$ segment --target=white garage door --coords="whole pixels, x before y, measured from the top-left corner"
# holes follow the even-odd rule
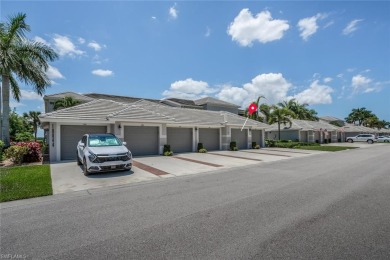
[[[187,152],[192,152],[193,150],[192,145],[193,141],[192,134],[192,128],[167,128],[167,143],[170,145],[171,149],[174,153]]]
[[[209,151],[215,150],[219,150],[220,148],[220,138],[219,129],[214,129],[200,128],[199,131],[199,142],[203,144],[204,148]]]
[[[136,156],[143,155],[155,155],[159,154],[159,128],[150,126],[124,126],[124,141],[126,141],[128,149],[132,152],[132,154]]]
[[[84,134],[90,134],[107,133],[107,126],[97,126],[77,125],[61,125],[61,160],[76,160],[76,151],[77,144]]]
[[[231,129],[231,141],[235,141],[237,144],[238,149],[247,149],[247,131],[248,130],[244,129],[241,131],[241,129]]]

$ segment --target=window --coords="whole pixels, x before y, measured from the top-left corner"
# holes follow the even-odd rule
[[[101,136],[95,135],[97,136],[90,136],[89,139],[89,143],[88,143],[90,147],[94,147],[111,146],[119,146],[121,145],[121,141],[117,138],[114,136],[109,136],[103,135],[105,136]]]

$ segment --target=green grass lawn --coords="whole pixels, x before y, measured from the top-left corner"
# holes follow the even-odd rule
[[[52,188],[50,170],[50,165],[34,165],[32,166],[18,166],[14,167],[0,168],[0,202],[16,200],[37,197],[41,196],[52,195]]]
[[[358,147],[352,147],[334,146],[306,146],[304,147],[295,147],[295,149],[311,150],[326,151],[334,152],[339,151],[351,149],[354,149]]]

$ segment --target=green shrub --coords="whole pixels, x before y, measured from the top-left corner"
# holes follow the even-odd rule
[[[204,148],[200,149],[197,151],[200,153],[207,153],[207,150]]]
[[[14,145],[16,146],[12,146],[5,150],[5,154],[4,152],[5,158],[9,159],[16,164],[21,164],[23,161],[24,156],[28,154],[29,148],[25,146],[18,146]]]
[[[4,143],[1,139],[0,141],[0,162],[2,159],[3,153]]]
[[[172,156],[173,154],[173,152],[171,151],[165,151],[164,154],[164,156]]]
[[[32,134],[28,132],[23,132],[21,133],[16,133],[15,137],[15,141],[20,142],[26,142],[34,140],[34,138],[33,134]]]
[[[267,147],[275,147],[276,141],[274,140],[268,139],[264,141],[266,142],[265,143]]]
[[[40,162],[42,158],[41,149],[41,147],[39,143],[37,142],[20,142],[16,143],[11,143],[12,145],[26,147],[28,148],[28,152],[23,158],[23,162]]]
[[[165,155],[165,152],[171,152],[171,150],[170,145],[166,144],[167,145],[164,145],[163,152]]]
[[[203,143],[198,143],[197,147],[197,151],[202,150],[200,149],[204,149]]]
[[[230,150],[233,151],[238,151],[237,145],[236,141],[231,141],[230,144]]]
[[[252,149],[255,149],[256,145],[257,145],[256,142],[252,142],[252,147],[251,145]]]

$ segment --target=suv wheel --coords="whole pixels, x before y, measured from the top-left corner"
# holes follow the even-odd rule
[[[85,176],[87,176],[91,173],[88,172],[86,160],[84,157],[83,162],[83,172]]]
[[[78,155],[78,153],[76,150],[76,156],[77,160],[76,158],[77,162],[77,165],[82,165],[82,163]]]
[[[373,140],[369,139],[371,140],[367,140],[368,145],[369,144],[372,144],[373,142]]]
[[[348,139],[347,142],[352,143],[353,143],[353,140],[352,139]]]

